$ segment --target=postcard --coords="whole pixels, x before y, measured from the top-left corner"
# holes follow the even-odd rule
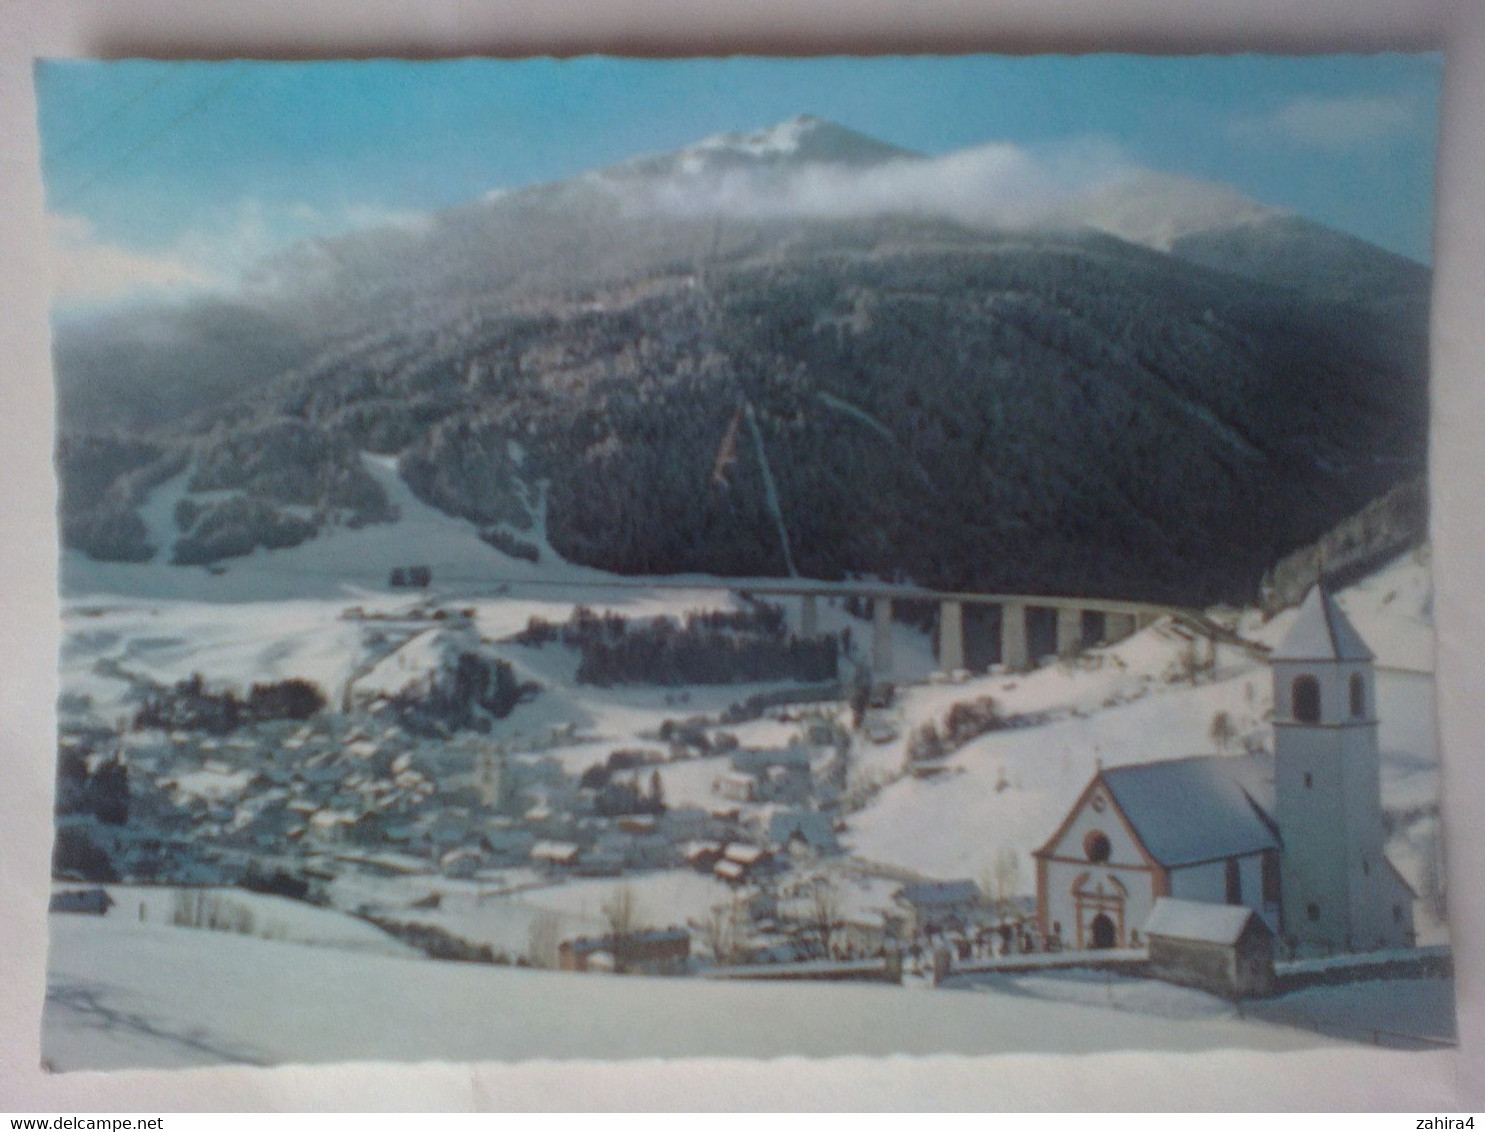
[[[1435,716],[1427,464],[1433,176],[1442,64],[1438,55],[1153,57],[1106,56],[404,62],[43,62],[36,80],[51,241],[62,611],[55,832],[43,1056],[52,1070],[303,1063],[1328,1049],[1363,1044],[1407,1056],[1456,1044]]]

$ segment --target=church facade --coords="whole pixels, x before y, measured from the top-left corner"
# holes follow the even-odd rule
[[[1326,953],[1412,945],[1414,894],[1384,855],[1373,656],[1330,596],[1317,587],[1306,600],[1284,640],[1271,656],[1274,685],[1274,754],[1207,756],[1099,769],[1048,842],[1035,851],[1038,925],[1043,937],[1074,949],[1141,946],[1144,925],[1160,898],[1249,907],[1292,952]]]

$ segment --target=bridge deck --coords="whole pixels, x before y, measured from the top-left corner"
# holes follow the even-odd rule
[[[1106,598],[951,591],[938,591],[916,586],[874,582],[837,582],[802,579],[756,579],[672,578],[660,580],[603,579],[599,580],[547,580],[527,578],[490,578],[491,587],[546,587],[558,589],[724,591],[774,597],[851,597],[909,602],[1023,606],[1145,616],[1203,617],[1200,611],[1173,605]]]

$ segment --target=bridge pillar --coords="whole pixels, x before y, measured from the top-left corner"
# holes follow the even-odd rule
[[[1105,631],[1104,635],[1106,643],[1113,644],[1130,636],[1136,631],[1136,617],[1131,614],[1109,612],[1105,614]]]
[[[817,600],[815,595],[807,594],[802,597],[800,628],[800,639],[812,640],[818,636],[818,625]]]
[[[939,632],[939,668],[946,676],[965,667],[963,632],[963,604],[956,601],[943,601],[940,607]]]
[[[890,599],[878,596],[873,599],[873,650],[872,657],[874,676],[879,678],[892,674],[892,604]]]
[[[1026,628],[1026,606],[1020,602],[1008,602],[1001,605],[1001,664],[1012,670],[1023,670],[1029,667],[1029,661]]]
[[[1059,657],[1067,657],[1075,655],[1082,649],[1082,625],[1081,610],[1073,607],[1058,607],[1056,611],[1056,652]]]

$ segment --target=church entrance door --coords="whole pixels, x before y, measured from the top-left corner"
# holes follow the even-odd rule
[[[1114,923],[1107,914],[1099,913],[1092,921],[1090,925],[1090,948],[1095,949],[1108,949],[1115,946],[1116,938],[1116,928]]]
[[[1076,911],[1076,925],[1075,946],[1080,949],[1106,949],[1120,946],[1126,924],[1125,910],[1128,894],[1124,885],[1114,874],[1087,872],[1079,875],[1072,886],[1072,895]]]

